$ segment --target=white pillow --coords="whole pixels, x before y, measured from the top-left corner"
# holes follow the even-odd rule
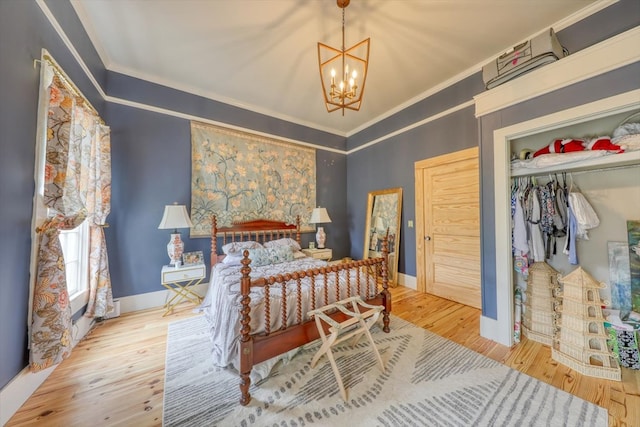
[[[228,265],[241,265],[241,260],[243,259],[243,255],[242,254],[238,252],[239,253],[234,253],[228,254],[223,258],[222,263]]]
[[[306,256],[303,252],[299,251],[294,251],[293,254],[294,259],[298,259],[306,257]]]
[[[302,250],[299,244],[295,239],[289,238],[282,238],[275,240],[269,241],[264,243],[264,248],[270,248],[281,247],[286,246],[291,247],[293,252]]]
[[[241,253],[246,249],[255,249],[264,247],[260,243],[253,241],[240,241],[238,242],[233,242],[225,244],[222,248],[223,253],[227,255],[233,253]]]

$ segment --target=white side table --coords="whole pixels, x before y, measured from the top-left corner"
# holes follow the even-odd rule
[[[185,299],[197,305],[202,301],[202,297],[193,291],[191,288],[201,283],[206,275],[206,268],[205,264],[196,264],[177,267],[166,265],[162,267],[161,278],[161,284],[166,288],[175,294],[164,304],[165,310],[164,316],[172,312],[174,307]]]
[[[313,258],[318,259],[329,261],[332,259],[332,249],[328,248],[326,248],[320,249],[317,248],[313,249],[302,249],[302,252],[306,255]]]

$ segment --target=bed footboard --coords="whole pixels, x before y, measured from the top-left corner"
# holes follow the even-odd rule
[[[322,267],[252,280],[250,276],[251,271],[248,251],[244,251],[241,273],[240,343],[239,348],[241,405],[247,405],[251,399],[249,389],[251,384],[250,375],[254,365],[320,338],[314,322],[308,318],[306,312],[352,296],[359,295],[369,304],[383,305],[383,332],[390,332],[391,294],[388,289],[388,242],[383,239],[383,257],[329,265]],[[252,334],[251,325],[250,291],[252,287],[264,287],[265,331],[258,335]],[[270,289],[277,289],[280,296],[279,312],[272,314]],[[292,318],[288,317],[287,292],[294,294],[295,305]],[[302,284],[303,279],[310,281],[308,299],[303,299]],[[271,330],[272,316],[279,316],[281,326],[275,331]],[[329,315],[340,322],[345,320],[344,312],[336,311]]]

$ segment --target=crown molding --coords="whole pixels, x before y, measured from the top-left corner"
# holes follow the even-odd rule
[[[504,84],[475,96],[476,109],[475,116],[480,117],[488,114],[556,90],[611,71],[640,60],[640,25],[632,29],[543,67],[521,76]]]

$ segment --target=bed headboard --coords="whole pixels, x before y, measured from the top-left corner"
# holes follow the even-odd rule
[[[261,243],[282,238],[291,238],[296,240],[299,244],[301,243],[300,226],[300,216],[296,216],[296,224],[286,224],[285,222],[261,219],[235,223],[229,227],[218,227],[216,214],[212,215],[211,240],[211,267],[223,258],[218,252],[218,237],[222,237],[222,245],[232,242],[253,240]]]

